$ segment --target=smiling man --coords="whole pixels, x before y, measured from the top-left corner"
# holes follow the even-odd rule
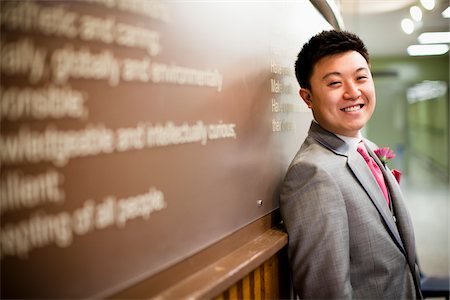
[[[296,75],[301,87],[300,96],[312,111],[314,118],[306,138],[288,169],[280,194],[280,209],[289,237],[288,252],[294,287],[301,299],[421,299],[413,229],[398,183],[395,178],[374,153],[376,145],[362,137],[360,131],[371,118],[376,104],[375,89],[370,69],[368,52],[364,44],[356,35],[347,32],[325,31],[310,39],[302,48],[295,65]]]

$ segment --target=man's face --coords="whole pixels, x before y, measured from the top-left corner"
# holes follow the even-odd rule
[[[360,129],[369,121],[375,108],[376,98],[374,84],[368,64],[362,55],[355,51],[350,51],[343,53],[322,58],[314,67],[310,82],[311,86],[311,90],[301,88],[300,95],[306,103],[312,110],[316,121],[325,129],[334,133],[346,136],[355,137]]]

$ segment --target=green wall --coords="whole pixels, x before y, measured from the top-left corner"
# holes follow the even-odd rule
[[[412,155],[424,160],[432,167],[438,170],[448,178],[449,170],[449,105],[448,88],[446,95],[434,99],[408,104],[406,96],[408,88],[426,80],[449,82],[449,55],[430,57],[401,57],[373,58],[371,63],[377,95],[377,108],[365,131],[367,136],[381,147],[390,146],[397,154],[397,158],[391,163],[392,167],[401,169],[404,173],[408,173],[408,159]]]

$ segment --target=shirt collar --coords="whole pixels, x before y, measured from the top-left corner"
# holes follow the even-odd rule
[[[347,144],[348,144],[351,150],[356,150],[358,146],[359,142],[363,140],[363,138],[359,130],[357,136],[358,137],[350,137],[337,134],[334,135],[338,136],[341,139]]]
[[[362,135],[360,131],[359,130],[356,137],[352,137],[344,136],[339,134],[333,133],[341,139],[348,145],[351,150],[355,150],[356,152],[359,142],[361,142],[363,139]],[[314,118],[313,121],[314,122],[320,125]]]

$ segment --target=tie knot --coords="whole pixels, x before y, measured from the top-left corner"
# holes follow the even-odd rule
[[[360,154],[365,160],[367,163],[370,159],[369,155],[368,153],[362,140],[361,142],[359,142],[357,149],[358,153],[360,153]]]

